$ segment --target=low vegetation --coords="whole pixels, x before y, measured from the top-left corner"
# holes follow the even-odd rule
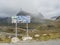
[[[54,21],[47,24],[48,23],[30,23],[29,26],[29,36],[33,37],[33,40],[44,41],[50,40],[53,39],[59,39],[60,37],[60,21]],[[5,26],[7,25],[3,26],[0,26],[0,32],[13,33],[15,33],[15,29],[14,24],[13,25],[9,25]],[[18,34],[22,34],[19,36],[17,37],[22,40],[22,37],[26,35],[26,24],[18,24]],[[6,38],[6,35],[1,34],[0,38],[0,42],[6,42],[4,43],[9,42],[11,42],[11,38],[8,38],[8,35]],[[36,34],[40,35],[37,37],[35,37]],[[13,37],[13,36],[12,35],[12,37]]]

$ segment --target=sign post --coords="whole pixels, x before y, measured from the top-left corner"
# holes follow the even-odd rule
[[[13,16],[12,19],[12,23],[15,23],[15,37],[12,38],[11,41],[13,43],[19,42],[19,39],[17,35],[17,16]]]
[[[17,18],[18,22],[25,23],[26,23],[26,27],[27,31],[26,30],[27,38],[29,36],[28,33],[28,23],[30,23],[30,16],[18,16]]]
[[[15,37],[17,37],[17,16],[12,16],[12,23],[16,24],[15,25]]]
[[[26,34],[27,38],[26,36],[23,40],[27,39],[25,40],[30,39],[32,39],[32,37],[29,37],[28,26],[28,25],[30,22],[31,17],[29,16],[13,16],[12,21],[12,23],[15,23],[15,35],[17,38],[17,23],[25,23],[26,25]]]
[[[29,36],[28,31],[28,23],[26,23],[27,33],[26,31],[27,34],[27,38]]]
[[[15,31],[15,35],[17,38],[17,18],[16,20],[15,29],[16,27]]]

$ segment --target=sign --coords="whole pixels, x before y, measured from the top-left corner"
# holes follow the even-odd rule
[[[30,23],[30,16],[12,16],[12,23],[16,23],[17,20],[17,23]]]
[[[17,16],[17,19],[18,23],[30,23],[30,16]]]
[[[12,23],[16,23],[17,16],[13,16],[11,17],[12,19]]]
[[[27,26],[27,35],[28,37],[28,23],[30,23],[30,16],[12,16],[12,23],[15,23],[16,25],[15,24],[16,28],[16,32],[15,30],[16,35],[15,35],[17,38],[17,27],[17,23],[26,23],[27,24],[26,28]],[[19,40],[16,38],[17,39],[14,38],[12,38],[12,42],[17,42]],[[25,39],[24,37],[24,40],[31,39],[33,38],[27,37]]]

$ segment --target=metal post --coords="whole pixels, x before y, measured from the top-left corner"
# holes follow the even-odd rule
[[[16,27],[15,31],[15,35],[17,38],[17,21],[16,19],[15,29]]]
[[[29,36],[28,31],[28,23],[26,23],[27,29],[27,38]]]

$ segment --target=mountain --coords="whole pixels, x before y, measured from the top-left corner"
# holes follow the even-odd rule
[[[46,24],[51,22],[52,21],[48,19],[44,19],[44,18],[43,14],[39,12],[34,14],[21,10],[22,11],[20,11],[15,15],[20,16],[22,16],[20,15],[27,16],[25,15],[31,16],[31,23],[46,23]],[[12,19],[11,21],[11,17],[0,17],[0,23],[11,23]]]
[[[44,16],[40,13],[36,14],[32,14],[22,10],[18,12],[17,15],[18,16],[22,16],[20,15],[27,16],[25,15],[31,16],[31,22],[34,23],[38,23],[43,22]]]
[[[60,20],[60,16],[55,16],[50,19],[54,20]]]
[[[60,16],[59,15],[56,19],[56,20],[60,20]]]
[[[6,24],[11,23],[11,18],[9,17],[0,17],[0,25],[8,25]]]
[[[22,10],[18,12],[17,15],[18,16],[22,15],[26,16],[27,15],[31,15],[31,14],[25,11]]]

